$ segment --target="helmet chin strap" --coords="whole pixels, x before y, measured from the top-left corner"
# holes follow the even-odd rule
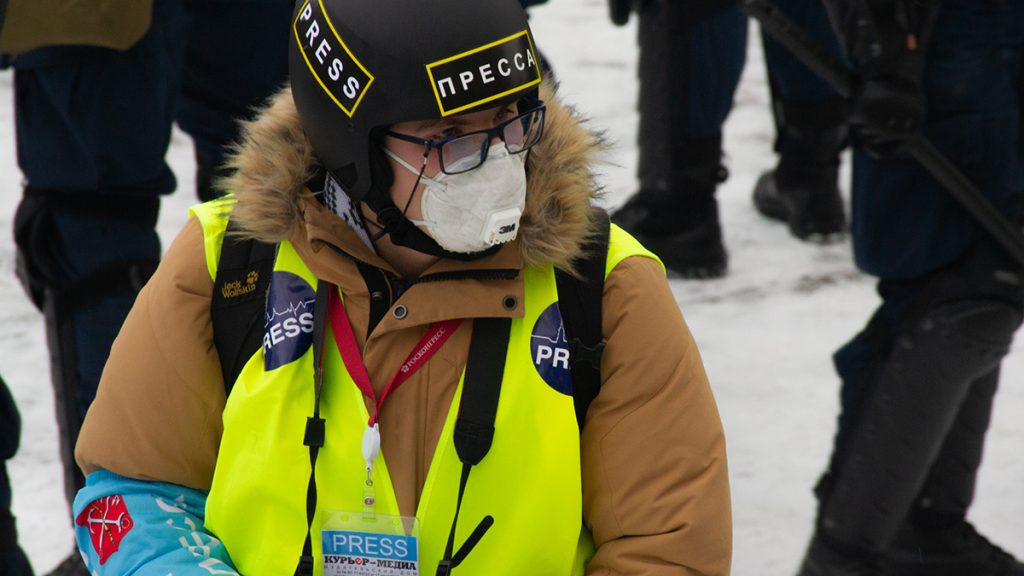
[[[374,158],[371,162],[377,168],[367,194],[362,200],[375,215],[376,222],[368,222],[380,229],[372,237],[373,242],[388,234],[393,244],[414,250],[423,254],[462,261],[471,261],[496,253],[500,248],[499,244],[477,253],[470,254],[450,252],[439,245],[436,241],[408,219],[406,215],[427,165],[430,151],[430,147],[424,146],[423,162],[404,208],[400,210],[390,196],[389,187],[382,184],[393,182],[384,152],[382,141],[371,142],[371,153]]]
[[[470,254],[451,252],[443,248],[431,237],[410,221],[405,215],[413,198],[412,194],[404,209],[399,209],[387,193],[379,191],[374,186],[363,200],[375,215],[379,231],[372,236],[373,240],[377,240],[385,235],[389,235],[392,243],[429,255],[463,261],[472,261],[496,253],[501,247],[500,243],[480,252]]]

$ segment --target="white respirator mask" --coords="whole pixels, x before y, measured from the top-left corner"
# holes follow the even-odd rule
[[[413,224],[424,227],[431,237],[445,250],[456,253],[473,254],[516,238],[525,203],[526,187],[525,154],[510,154],[504,145],[490,145],[486,160],[478,167],[467,172],[452,174],[440,172],[433,178],[420,176],[421,172],[386,148],[385,153],[407,170],[420,177],[418,181],[426,184],[421,199],[422,220],[409,219]],[[477,162],[479,157],[466,157],[453,163],[448,169],[454,171]]]

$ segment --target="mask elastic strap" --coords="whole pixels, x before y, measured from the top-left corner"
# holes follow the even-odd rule
[[[387,147],[382,147],[385,154],[398,163],[408,171],[417,175],[417,186],[422,179],[438,185],[442,184],[428,177],[423,176],[428,162],[430,149],[429,145],[424,145],[423,161],[421,167],[417,169],[399,156],[391,151]]]
[[[431,180],[423,176],[428,162],[430,147],[425,144],[422,164],[419,170],[415,169],[412,165],[408,163],[385,147],[382,147],[384,153],[397,162],[409,171],[417,175],[417,177],[414,183],[405,205],[401,211],[402,218],[407,218],[407,213],[417,188],[422,180]],[[389,219],[391,220],[383,225],[375,224],[381,229],[370,239],[375,242],[392,231],[394,227],[401,220],[397,219]]]

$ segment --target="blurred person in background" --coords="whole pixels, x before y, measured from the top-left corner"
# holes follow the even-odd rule
[[[728,256],[722,236],[716,191],[729,174],[723,162],[722,127],[730,111],[746,57],[748,19],[739,0],[610,0],[612,20],[624,24],[632,11],[638,12],[639,74],[638,176],[641,188],[613,214],[613,219],[659,256],[669,269],[686,278],[715,278],[727,273]],[[764,215],[787,223],[793,235],[802,240],[831,240],[842,236],[846,229],[845,214],[837,183],[840,153],[846,144],[846,124],[842,101],[831,89],[771,39],[765,38],[765,54],[777,131],[775,150],[779,155],[778,165],[758,179],[754,193],[755,206]],[[779,7],[839,55],[840,50],[822,5],[817,0],[780,0]]]
[[[156,225],[161,195],[172,193],[178,184],[165,159],[174,123],[192,137],[197,167],[194,184],[201,200],[218,195],[214,181],[226,172],[220,165],[238,134],[237,120],[246,118],[285,82],[289,2],[282,0],[97,0],[78,2],[55,0],[9,0],[0,50],[14,71],[17,154],[25,182],[14,222],[19,277],[34,304],[44,313],[68,502],[84,483],[72,452],[83,418],[93,398],[112,342],[138,291],[152,273],[162,255]],[[85,574],[76,552],[53,574]]]
[[[815,531],[799,571],[800,576],[1023,576],[1024,565],[976,531],[968,519],[1002,363],[1024,314],[1024,275],[1019,265],[938,181],[905,153],[917,138],[925,136],[972,181],[1007,220],[1019,229],[1024,213],[1024,1],[946,0],[942,3],[905,0],[825,0],[858,79],[849,107],[854,130],[852,221],[854,253],[858,267],[877,278],[882,302],[862,331],[836,353],[833,361],[842,380],[841,411],[831,461],[816,491],[819,501]]]

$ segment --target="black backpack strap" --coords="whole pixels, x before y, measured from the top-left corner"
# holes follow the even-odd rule
[[[235,233],[238,229],[234,222],[229,220],[222,244],[222,248],[214,285],[210,311],[215,345],[219,356],[226,394],[230,394],[231,388],[245,364],[262,345],[267,293],[270,285],[278,245],[240,237]]]
[[[590,404],[597,395],[601,385],[600,363],[605,343],[602,333],[602,300],[610,230],[609,213],[597,207],[598,217],[598,231],[584,247],[583,256],[576,263],[580,278],[556,269],[556,281],[559,308],[569,349],[574,403],[579,430],[582,430],[586,414]]]
[[[493,517],[488,515],[483,518],[459,548],[455,550],[455,534],[461,506],[472,467],[480,462],[489,451],[495,432],[494,426],[500,395],[510,337],[511,318],[475,318],[473,322],[473,330],[465,373],[459,411],[453,433],[456,450],[463,465],[455,511],[451,528],[442,559],[434,576],[449,576],[476,545],[494,523]]]

